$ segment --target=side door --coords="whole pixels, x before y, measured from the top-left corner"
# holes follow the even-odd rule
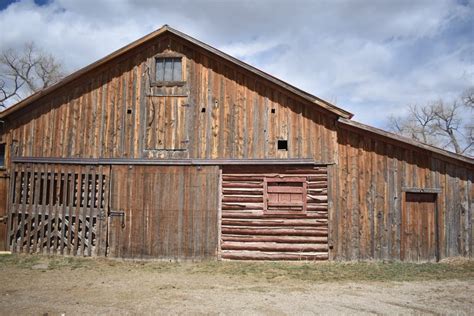
[[[437,195],[430,193],[417,193],[405,192],[404,209],[402,213],[402,230],[401,259],[405,261],[436,261],[438,256],[437,223],[437,212],[436,205]]]

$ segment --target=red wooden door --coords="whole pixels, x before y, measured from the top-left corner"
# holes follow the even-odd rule
[[[436,194],[426,193],[411,193],[407,192],[405,196],[405,207],[402,216],[402,224],[401,259],[407,261],[437,261],[437,237],[436,218],[437,214],[436,209]]]

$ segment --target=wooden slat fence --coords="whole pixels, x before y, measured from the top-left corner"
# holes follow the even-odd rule
[[[47,164],[15,163],[12,169],[12,177],[10,189],[8,228],[8,241],[10,250],[14,252],[78,255],[87,256],[105,255],[107,232],[107,219],[109,180],[110,167],[106,166],[92,166]]]

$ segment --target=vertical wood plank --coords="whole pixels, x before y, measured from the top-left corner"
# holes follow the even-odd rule
[[[19,241],[17,238],[17,252],[22,252],[23,250],[24,239],[25,229],[25,224],[26,220],[25,219],[26,215],[25,215],[28,192],[27,181],[28,183],[28,165],[22,164],[21,172],[22,176],[21,185],[21,207],[19,210],[19,218],[20,234]]]
[[[68,195],[69,175],[67,166],[63,166],[61,173],[62,200],[60,206],[60,215],[61,219],[60,234],[58,235],[60,246],[59,250],[61,255],[65,253],[64,247],[68,248],[67,247],[67,230],[66,215],[68,212],[67,203]]]

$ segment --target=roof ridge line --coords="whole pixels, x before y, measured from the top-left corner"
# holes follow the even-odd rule
[[[315,104],[328,111],[332,112],[341,117],[351,119],[353,114],[329,102],[298,88],[257,68],[211,46],[180,31],[173,28],[165,23],[162,27],[134,41],[127,45],[122,47],[106,56],[70,74],[55,84],[33,94],[0,112],[0,119],[1,119],[21,109],[65,85],[77,79],[81,76],[110,61],[120,56],[142,44],[166,32],[169,32],[208,51],[253,73]]]

